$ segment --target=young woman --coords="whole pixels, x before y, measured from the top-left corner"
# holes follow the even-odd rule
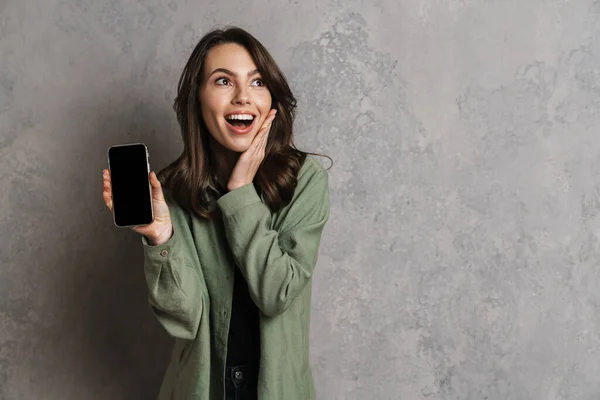
[[[149,291],[149,304],[158,321],[176,341],[158,399],[220,399],[303,400],[316,398],[309,363],[309,330],[311,299],[311,277],[316,263],[322,231],[329,217],[328,173],[320,164],[292,144],[296,101],[283,74],[262,44],[244,30],[234,27],[225,30],[213,30],[202,38],[192,53],[180,78],[174,106],[181,129],[184,146],[182,154],[157,175],[150,173],[155,219],[153,224],[132,228],[142,235],[145,275]],[[104,202],[112,210],[111,184],[108,170],[104,170]]]

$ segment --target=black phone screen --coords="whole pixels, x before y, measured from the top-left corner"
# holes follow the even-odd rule
[[[153,218],[149,180],[149,170],[146,147],[142,144],[112,146],[108,151],[108,155],[112,190],[114,220],[116,225],[120,227],[149,224],[153,222]]]

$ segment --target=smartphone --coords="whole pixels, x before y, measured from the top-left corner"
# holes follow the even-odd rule
[[[113,216],[114,224],[118,227],[128,227],[151,224],[154,220],[151,189],[149,179],[150,168],[149,163],[149,154],[146,146],[142,143],[133,143],[112,146],[107,150],[111,182],[113,206]]]

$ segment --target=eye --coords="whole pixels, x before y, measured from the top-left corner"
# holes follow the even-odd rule
[[[219,81],[224,80],[228,82],[229,82],[229,79],[226,77],[219,77],[216,81],[215,79],[215,83],[219,84]]]
[[[264,81],[263,83],[262,79],[258,78],[260,79],[255,79],[254,82],[260,82],[260,86],[265,86]]]

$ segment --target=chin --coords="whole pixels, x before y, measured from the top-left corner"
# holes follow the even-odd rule
[[[240,153],[245,151],[249,148],[253,141],[255,135],[251,133],[248,134],[243,136],[231,136],[231,134],[225,138],[225,147],[230,150],[236,152]]]
[[[242,153],[246,151],[247,150],[249,146],[242,147],[240,146],[232,146],[234,147],[229,147],[229,151],[230,150],[236,153]]]
[[[241,141],[232,141],[234,142],[229,142],[225,147],[229,150],[237,153],[241,153],[246,151],[250,146],[251,142]]]

